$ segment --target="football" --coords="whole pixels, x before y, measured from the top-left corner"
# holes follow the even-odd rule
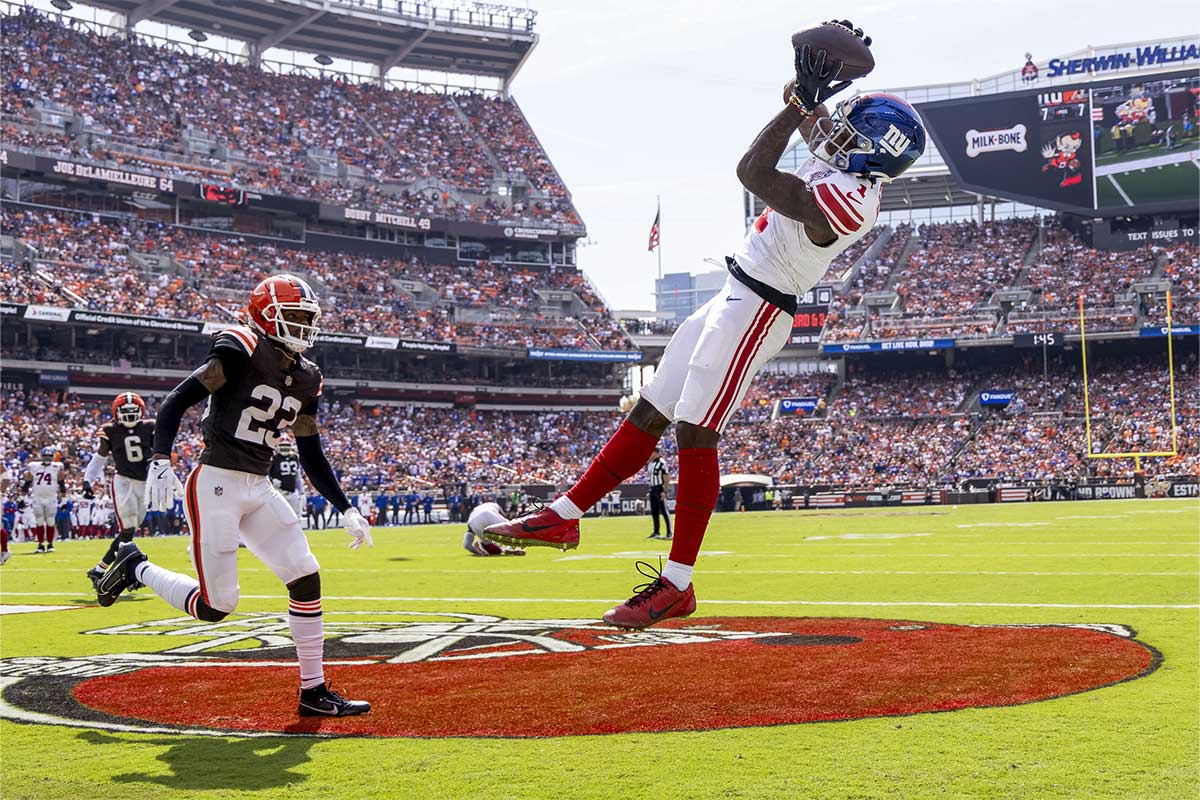
[[[875,63],[869,48],[862,39],[846,28],[835,23],[825,22],[818,26],[802,30],[792,35],[791,40],[793,47],[797,48],[807,43],[814,51],[824,49],[827,53],[830,60],[839,60],[843,62],[842,70],[838,76],[838,80],[854,80],[864,77],[874,69]]]

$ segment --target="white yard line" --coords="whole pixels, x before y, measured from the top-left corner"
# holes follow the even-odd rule
[[[1119,609],[1200,609],[1200,604],[1107,604],[970,602],[935,601],[860,601],[838,600],[735,600],[703,599],[705,605],[787,606],[914,607],[965,607]],[[509,597],[447,597],[425,596],[338,596],[334,595],[321,598],[327,601],[404,602],[473,603],[547,603],[580,604],[614,604],[622,602],[625,598],[531,598]],[[242,595],[242,599],[287,600],[287,595]],[[17,596],[62,596],[62,593],[35,593],[3,592],[2,595]]]

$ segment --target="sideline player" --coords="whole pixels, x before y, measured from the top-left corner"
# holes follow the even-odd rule
[[[15,531],[17,508],[16,502],[10,499],[8,495],[10,489],[15,482],[11,471],[0,454],[0,498],[4,504],[0,510],[0,566],[10,560],[9,541],[10,537]]]
[[[36,553],[54,552],[54,535],[59,499],[65,492],[65,476],[63,472],[64,464],[56,458],[56,449],[48,446],[40,450],[40,461],[30,463],[26,470],[26,482],[24,487],[28,493],[30,518],[38,543]]]
[[[100,561],[86,573],[94,586],[113,562],[120,544],[131,542],[146,513],[145,487],[150,449],[153,443],[155,420],[144,418],[146,405],[142,397],[134,392],[122,392],[112,401],[111,408],[113,420],[100,427],[97,447],[85,470],[83,486],[84,493],[94,495],[94,488],[103,480],[105,467],[111,457],[114,467],[114,474],[108,485],[117,522],[118,534],[113,537]]]
[[[215,335],[207,362],[171,392],[159,408],[146,492],[151,509],[168,509],[176,479],[169,458],[184,411],[207,399],[202,423],[205,449],[186,482],[185,512],[191,532],[191,553],[198,580],[165,569],[149,561],[133,542],[120,545],[116,560],[98,583],[98,603],[110,607],[122,591],[143,583],[174,607],[204,622],[219,622],[236,608],[239,597],[237,554],[241,542],[286,584],[290,598],[288,620],[301,672],[298,712],[301,716],[343,716],[367,713],[370,704],[341,697],[325,681],[323,666],[323,627],[319,567],[293,508],[268,479],[274,451],[287,427],[294,431],[299,460],[313,487],[343,513],[351,549],[372,544],[368,522],[349,504],[324,453],[316,418],[323,382],[318,366],[301,355],[316,342],[320,310],[314,293],[304,281],[292,275],[275,275],[261,281],[251,294],[247,311],[251,327],[234,327]]]
[[[467,531],[464,536],[462,547],[474,556],[523,556],[526,552],[522,549],[503,546],[492,541],[485,533],[487,526],[508,522],[498,503],[488,501],[473,508],[467,520]]]
[[[577,547],[580,517],[607,493],[641,469],[670,423],[677,422],[678,474],[674,538],[667,567],[625,603],[606,612],[603,620],[618,627],[643,628],[669,618],[690,616],[696,605],[691,573],[719,491],[718,441],[731,414],[739,407],[754,374],[787,343],[798,296],[815,285],[833,259],[872,228],[878,213],[882,185],[903,173],[924,152],[925,132],[916,111],[902,99],[888,94],[866,94],[839,103],[832,118],[825,113],[821,102],[847,87],[848,81],[836,82],[842,65],[803,44],[796,52],[796,75],[785,107],[763,129],[738,164],[737,173],[744,186],[768,206],[752,226],[738,254],[727,260],[730,276],[723,290],[685,320],[673,335],[652,380],[631,412],[575,485],[543,511],[488,528],[488,536],[508,544]],[[814,155],[794,174],[776,169],[792,134],[799,129]],[[843,20],[840,24],[861,37],[862,32]]]
[[[289,440],[280,442],[272,462],[269,475],[272,483],[286,498],[299,519],[303,517],[305,508],[305,497],[299,456],[295,444]]]

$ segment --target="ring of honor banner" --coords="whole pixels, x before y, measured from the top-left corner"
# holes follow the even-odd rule
[[[1197,96],[1200,80],[1194,72],[1160,75],[965,98],[917,105],[931,135],[954,177],[966,190],[1054,209],[1084,213],[1105,210],[1169,211],[1195,201],[1195,169],[1198,156]]]

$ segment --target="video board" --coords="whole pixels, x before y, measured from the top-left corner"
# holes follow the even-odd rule
[[[966,98],[922,104],[917,107],[952,174],[966,190],[1045,207],[1081,213],[1099,212],[1174,210],[1188,204],[1195,206],[1197,198],[1196,167],[1200,158],[1197,107],[1200,79],[1194,71],[1142,78]]]

